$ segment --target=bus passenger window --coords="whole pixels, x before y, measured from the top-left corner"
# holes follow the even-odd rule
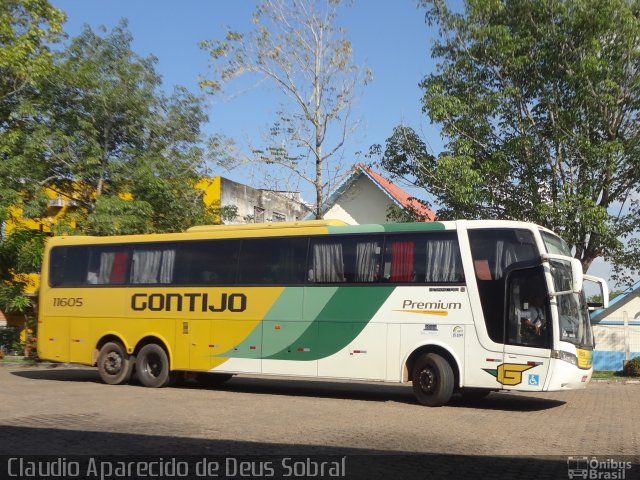
[[[276,238],[246,239],[242,241],[238,271],[238,283],[262,285],[299,284],[304,283],[304,278],[308,239],[304,237],[294,237],[290,238]]]
[[[396,235],[387,237],[384,270],[384,280],[395,283],[422,283],[431,284],[464,283],[464,274],[458,241],[454,233],[442,233],[438,232],[419,235]]]
[[[380,280],[381,272],[382,236],[345,236],[328,238],[313,239],[310,257],[310,267],[308,271],[308,280],[312,283],[374,283]]]
[[[310,256],[311,264],[309,271],[309,281],[313,283],[341,283],[345,282],[345,273],[342,241],[334,240],[314,240],[312,244],[311,252]]]
[[[416,279],[416,273],[414,269],[414,243],[410,241],[393,241],[391,244],[391,265],[390,282],[414,282]]]
[[[133,252],[130,282],[132,284],[171,284],[173,281],[173,276],[176,252],[174,248],[163,246],[150,246],[146,245],[141,248],[135,248]]]
[[[236,240],[207,240],[205,241],[193,241],[181,243],[176,253],[175,269],[173,283],[179,285],[235,285],[240,242]]]
[[[86,284],[96,284],[100,285],[119,284],[125,284],[127,277],[129,254],[127,247],[116,247],[110,246],[108,247],[92,247],[90,250],[90,256],[88,272],[85,280]]]
[[[88,248],[85,246],[73,246],[71,247],[56,247],[51,250],[50,268],[49,271],[50,284],[52,287],[77,286],[84,284],[86,279],[88,258]]]

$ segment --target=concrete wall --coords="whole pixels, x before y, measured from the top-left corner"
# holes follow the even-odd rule
[[[309,211],[298,199],[295,194],[274,192],[273,191],[257,189],[220,177],[220,207],[237,206],[237,219],[224,223],[250,223],[255,221],[255,207],[264,209],[264,221],[276,221],[273,214],[285,216],[282,221],[291,221],[302,220]]]
[[[367,177],[361,174],[337,200],[335,204],[325,213],[324,218],[341,220],[351,224],[388,223],[387,214],[389,206],[393,204],[391,198],[387,195]]]
[[[638,292],[632,292],[633,298],[597,321],[592,322],[596,346],[594,353],[594,369],[620,371],[623,367],[627,349],[629,349],[630,358],[640,356],[640,297]],[[624,311],[628,314],[628,327],[624,327]]]

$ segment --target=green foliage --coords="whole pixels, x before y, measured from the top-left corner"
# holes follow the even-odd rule
[[[26,284],[25,279],[19,275],[39,272],[42,259],[42,254],[46,238],[42,232],[31,230],[16,230],[0,241],[0,310],[9,313],[27,313],[33,305],[31,298],[24,294]]]
[[[45,0],[3,0],[0,4],[0,221],[4,220],[8,215],[7,207],[20,199],[15,190],[20,188],[25,189],[21,173],[33,167],[26,158],[24,150],[30,142],[30,133],[37,123],[37,106],[41,100],[37,86],[49,78],[53,70],[53,57],[50,46],[59,41],[64,14],[52,6]]]
[[[19,349],[20,341],[20,329],[16,327],[0,327],[0,350],[3,350],[5,354]]]
[[[75,201],[79,207],[54,231],[70,233],[72,224],[78,224],[81,233],[114,234],[177,231],[210,218],[194,185],[204,172],[204,152],[201,125],[208,119],[202,108],[202,99],[179,86],[169,97],[160,89],[161,79],[155,69],[156,58],[138,56],[131,48],[132,38],[124,21],[110,32],[95,33],[88,27],[54,58],[50,79],[38,85],[40,98],[38,120],[27,130],[28,134],[1,166],[9,178],[18,179],[11,184],[0,181],[12,203],[21,206],[25,216],[38,217],[46,216],[47,201],[42,188],[47,187]]]
[[[48,47],[60,37],[63,14],[43,0],[8,0],[0,4],[0,222],[10,217],[10,206],[20,207],[23,218],[45,218],[51,215],[45,188],[76,203],[52,228],[52,234],[95,234],[106,235],[176,231],[201,223],[210,223],[214,213],[205,208],[199,191],[194,188],[205,167],[204,150],[201,126],[207,120],[201,98],[178,86],[169,96],[161,88],[161,79],[155,68],[156,58],[138,56],[132,49],[132,38],[124,21],[109,32],[103,29],[97,33],[86,27],[83,32],[53,53]],[[0,240],[0,309],[25,312],[29,298],[24,295],[24,284],[14,274],[38,269],[45,235],[14,232]]]
[[[6,282],[0,285],[0,310],[9,313],[25,313],[32,305],[31,299],[23,294],[24,285],[19,282]]]
[[[48,44],[57,41],[61,32],[61,26],[64,19],[64,14],[49,4],[47,0],[4,0],[0,5],[0,67],[4,74],[0,77],[0,98],[4,99],[9,96],[16,95],[32,81],[49,73],[51,65],[51,56]]]
[[[635,357],[626,363],[623,369],[624,374],[627,376],[640,377],[640,357]]]
[[[117,196],[111,195],[103,195],[97,199],[94,210],[88,219],[87,231],[92,234],[105,236],[122,234],[149,233],[152,231],[152,222],[153,210],[150,205],[146,202],[135,200],[125,200]]]
[[[33,230],[24,229],[11,232],[4,240],[0,240],[0,281],[10,281],[14,274],[32,273],[40,271],[41,262],[46,236],[41,232]]]
[[[433,45],[432,55],[440,60],[436,72],[425,77],[421,84],[424,94],[422,105],[430,120],[439,124],[447,141],[446,150],[435,157],[427,152],[426,145],[411,128],[397,127],[385,148],[377,147],[384,165],[393,175],[403,177],[428,190],[440,205],[438,218],[497,218],[527,220],[549,227],[565,237],[586,269],[596,257],[606,256],[621,267],[640,268],[637,242],[621,243],[639,231],[639,206],[628,202],[640,194],[640,129],[636,120],[640,110],[640,77],[636,74],[640,53],[640,3],[626,0],[549,0],[497,1],[467,0],[463,14],[450,11],[442,0],[422,1],[427,10],[426,19],[440,28],[441,38]]]

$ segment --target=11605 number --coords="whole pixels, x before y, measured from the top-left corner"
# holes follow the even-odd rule
[[[83,298],[79,297],[74,298],[54,297],[53,300],[53,307],[79,307],[83,306]]]

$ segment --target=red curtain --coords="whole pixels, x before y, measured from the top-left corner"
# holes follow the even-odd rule
[[[128,252],[116,252],[115,254],[113,266],[111,271],[110,280],[110,284],[121,284],[125,283],[127,272]]]
[[[399,241],[393,243],[391,247],[391,263],[390,282],[409,282],[413,280],[414,248],[414,243],[410,241]]]

